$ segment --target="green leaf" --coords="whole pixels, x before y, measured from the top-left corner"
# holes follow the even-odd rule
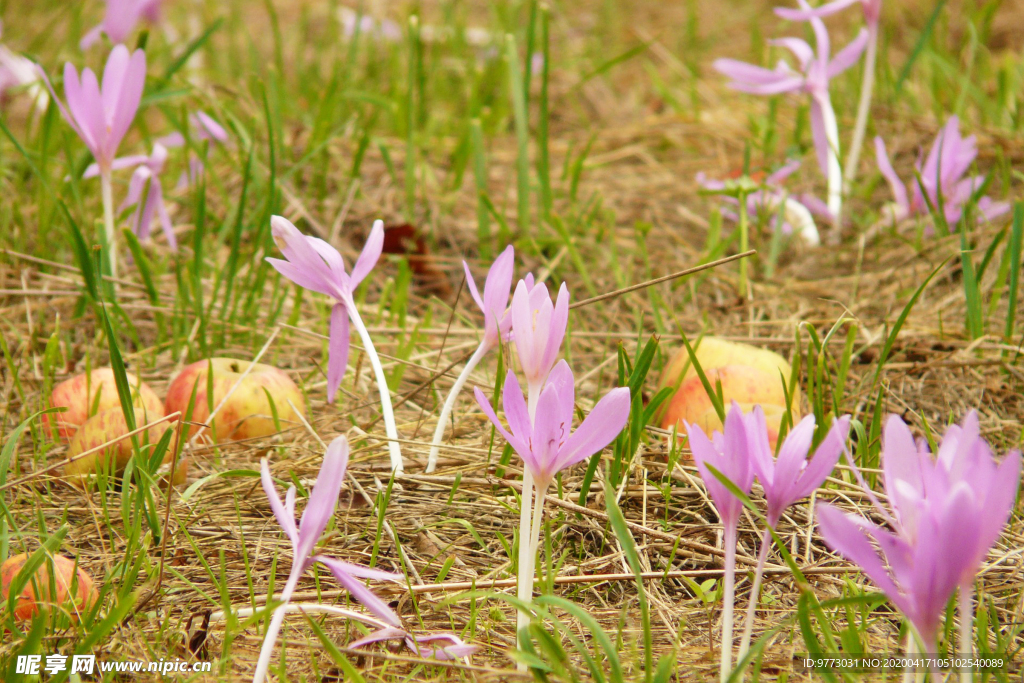
[[[645,665],[645,682],[650,683],[654,672],[653,667],[653,647],[649,609],[644,582],[642,576],[642,567],[633,537],[629,530],[624,517],[616,501],[616,492],[606,481],[605,494],[607,511],[610,522],[629,565],[635,576],[643,628]]]
[[[345,676],[345,680],[357,683],[366,683],[364,678],[359,672],[338,648],[322,629],[316,621],[312,619],[309,615],[304,613],[303,615],[309,625],[321,643],[328,654],[337,666],[341,669]]]

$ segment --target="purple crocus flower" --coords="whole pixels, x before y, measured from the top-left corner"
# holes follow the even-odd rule
[[[880,171],[891,187],[895,200],[892,210],[892,218],[897,221],[917,216],[925,216],[929,213],[928,202],[938,211],[940,191],[945,220],[950,229],[954,229],[962,214],[964,205],[984,182],[984,176],[965,177],[977,155],[976,138],[973,134],[965,139],[960,135],[958,116],[951,116],[936,138],[924,163],[919,159],[915,165],[921,181],[910,183],[911,193],[897,175],[889,159],[884,142],[880,136],[875,138],[876,155]],[[1010,207],[1008,202],[997,202],[986,196],[978,199],[977,207],[982,219],[991,221],[1007,213]],[[925,194],[920,190],[923,184]]]
[[[724,606],[721,656],[720,665],[720,680],[725,683],[731,669],[733,642],[733,616],[735,597],[735,559],[739,520],[744,504],[709,470],[710,465],[745,494],[749,494],[753,483],[754,471],[752,467],[751,440],[748,436],[748,419],[752,416],[745,416],[739,405],[734,400],[724,422],[724,433],[715,431],[710,441],[702,430],[693,425],[686,424],[690,448],[699,471],[724,527],[724,552],[723,600]]]
[[[714,67],[732,80],[729,84],[734,89],[754,94],[775,95],[790,92],[807,93],[811,99],[811,117],[812,131],[819,164],[828,181],[828,207],[834,217],[840,216],[842,200],[842,173],[839,162],[838,128],[829,93],[829,81],[852,66],[859,58],[867,43],[868,34],[863,29],[852,42],[830,59],[830,37],[822,21],[812,16],[810,20],[816,39],[816,50],[801,39],[787,38],[771,41],[791,51],[797,61],[798,68],[794,69],[781,60],[773,70],[732,59],[719,59],[714,62]]]
[[[564,283],[560,286],[556,301],[552,303],[547,288],[542,282],[530,288],[526,281],[519,281],[514,293],[511,308],[513,338],[521,365],[528,384],[530,413],[531,420],[536,409],[537,399],[558,356],[568,323],[569,293]]]
[[[154,144],[152,155],[147,156],[143,155],[130,156],[116,159],[112,164],[112,170],[136,167],[129,183],[128,193],[119,210],[123,211],[130,206],[136,207],[131,223],[133,231],[142,242],[148,239],[154,215],[158,217],[170,248],[176,251],[177,245],[172,223],[166,209],[160,176],[163,172],[168,156],[168,149],[162,144],[158,142]],[[99,168],[97,164],[92,164],[86,170],[82,178],[90,178],[99,175]]]
[[[760,406],[755,406],[752,412],[745,417],[752,467],[764,490],[767,503],[767,522],[774,529],[786,508],[797,501],[808,496],[818,488],[833,470],[842,454],[850,425],[850,416],[844,416],[836,421],[809,461],[808,456],[815,429],[815,416],[807,415],[790,431],[779,450],[777,459],[772,456],[764,414]]]
[[[776,14],[791,21],[806,21],[831,15],[859,2],[863,10],[868,35],[864,71],[855,124],[850,149],[843,175],[846,186],[843,192],[847,192],[856,174],[869,116],[877,57],[879,26],[882,0],[836,0],[813,9],[801,2],[801,9],[795,9],[779,7],[775,9]]]
[[[795,172],[800,166],[799,160],[791,160],[772,173],[764,177],[761,189],[747,195],[747,205],[748,215],[769,215],[769,224],[776,230],[780,230],[785,234],[797,234],[810,245],[820,245],[820,236],[812,214],[816,209],[820,210],[821,204],[808,205],[804,198],[790,195],[784,188],[783,181]],[[703,171],[696,175],[696,180],[700,187],[711,192],[719,192],[727,189],[726,181],[709,179]],[[730,210],[723,210],[722,215],[732,221],[739,221],[739,215]],[[722,200],[729,204],[738,206],[738,201],[735,197],[723,196]],[[782,211],[781,222],[779,215],[780,207]]]
[[[809,461],[808,457],[815,429],[815,417],[809,414],[789,432],[779,450],[778,458],[773,458],[763,409],[758,405],[748,414],[742,416],[746,433],[751,465],[764,490],[767,502],[766,527],[762,537],[738,658],[742,660],[749,646],[764,567],[772,541],[771,530],[776,527],[784,511],[795,502],[812,494],[833,470],[842,454],[849,431],[850,416],[837,419]]]
[[[464,260],[463,264],[466,276],[466,282],[473,300],[484,314],[484,343],[489,349],[497,346],[500,338],[506,338],[512,326],[512,319],[508,312],[508,300],[512,285],[514,264],[514,249],[510,244],[495,260],[488,272],[484,286],[483,298],[480,294],[468,265]]]
[[[495,260],[489,270],[485,283],[482,298],[467,264],[463,262],[468,288],[473,299],[484,314],[484,336],[476,351],[471,356],[450,390],[438,419],[434,434],[425,472],[430,473],[435,470],[441,442],[444,432],[458,396],[469,376],[486,354],[499,344],[500,339],[507,341],[512,324],[512,320],[507,305],[513,277],[514,261],[514,249],[510,244]]]
[[[117,276],[117,255],[111,172],[118,148],[134,119],[140,103],[146,76],[146,54],[140,49],[131,54],[124,45],[116,45],[106,61],[101,88],[94,72],[86,67],[80,77],[73,64],[65,63],[64,81],[67,109],[57,97],[44,71],[39,67],[39,71],[64,117],[90,150],[95,158],[100,176],[108,259],[112,276]]]
[[[159,21],[161,13],[161,7],[165,0],[106,0],[106,9],[102,23],[91,30],[83,37],[80,43],[80,48],[84,50],[92,46],[105,34],[112,43],[124,43],[140,20],[145,20],[151,23],[155,23]]]
[[[134,119],[140,103],[146,77],[146,57],[141,49],[132,53],[123,45],[117,45],[112,51],[105,66],[101,88],[94,72],[88,68],[83,69],[81,78],[72,63],[65,63],[64,80],[67,109],[50,89],[64,117],[94,155],[101,173],[110,169],[120,144]],[[49,80],[45,79],[49,88]],[[45,72],[39,71],[45,77]]]
[[[819,509],[819,528],[827,544],[840,554],[859,565],[866,574],[908,618],[929,653],[934,651],[944,609],[958,587],[961,591],[961,624],[973,624],[972,589],[974,577],[1008,520],[1014,503],[1021,473],[1021,452],[1011,451],[997,465],[987,444],[980,436],[977,416],[972,410],[959,425],[950,426],[934,459],[924,442],[917,443],[899,416],[889,416],[883,436],[883,481],[892,511],[884,510],[861,479],[861,483],[892,530],[885,529],[857,515],[847,514],[824,504]],[[965,653],[970,653],[970,626],[960,632]]]
[[[544,491],[557,473],[600,451],[614,439],[625,425],[630,410],[630,393],[628,387],[615,388],[602,398],[575,432],[570,434],[574,404],[574,377],[567,363],[562,359],[552,370],[538,400],[535,422],[531,422],[526,402],[515,374],[510,370],[506,376],[503,392],[503,406],[509,425],[507,430],[501,423],[483,392],[477,387],[475,393],[478,404],[506,440],[523,460],[526,467],[531,470],[542,499]]]
[[[400,472],[403,467],[396,426],[386,378],[369,334],[358,313],[354,298],[354,291],[375,266],[382,252],[384,237],[383,221],[375,222],[362,252],[349,275],[344,260],[336,249],[321,239],[304,235],[288,220],[280,216],[272,216],[272,234],[286,259],[266,258],[267,262],[285,277],[302,287],[329,296],[335,300],[330,319],[329,352],[327,379],[327,401],[332,403],[346,370],[349,351],[349,320],[360,335],[367,357],[374,369],[380,393],[383,416],[389,441],[388,445],[393,470]]]
[[[601,399],[575,432],[571,433],[575,393],[573,374],[563,359],[551,371],[536,397],[536,405],[528,406],[515,375],[511,370],[506,376],[503,392],[503,406],[509,429],[504,428],[480,388],[474,389],[478,404],[506,440],[523,460],[524,468],[520,523],[517,598],[527,605],[532,601],[535,564],[540,534],[545,494],[556,473],[599,452],[620,434],[628,419],[631,403],[630,390],[624,387],[614,389]],[[517,640],[530,619],[528,612],[519,611],[517,615]],[[531,513],[531,500],[534,480],[537,486],[537,496]],[[525,665],[519,663],[519,671],[525,671]]]
[[[282,503],[274,484],[266,457],[261,462],[261,480],[274,515],[292,544],[293,558],[290,574],[281,595],[281,603],[275,610],[267,629],[254,676],[254,683],[262,683],[267,672],[287,605],[303,573],[316,563],[324,564],[344,588],[378,618],[396,628],[401,628],[401,620],[388,606],[358,579],[364,578],[402,582],[402,576],[347,563],[333,558],[313,554],[316,545],[333,516],[347,468],[349,452],[348,441],[343,437],[338,437],[327,448],[319,474],[299,523],[295,522],[295,486],[290,486]]]

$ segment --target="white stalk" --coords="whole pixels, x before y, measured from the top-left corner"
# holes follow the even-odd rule
[[[117,255],[112,185],[111,171],[104,168],[101,172],[101,187],[104,218],[105,233],[111,277],[117,278]]]
[[[868,26],[868,41],[866,49],[864,72],[859,100],[857,116],[849,154],[846,163],[844,173],[844,194],[848,195],[858,169],[859,159],[866,132],[866,128],[872,99],[877,55],[878,24]]]
[[[756,610],[759,600],[759,593],[762,582],[764,569],[769,549],[771,545],[772,539],[770,530],[766,527],[761,542],[761,546],[755,571],[754,581],[751,590],[744,628],[737,656],[738,661],[742,660],[749,648]]]
[[[721,683],[727,683],[731,671],[732,659],[734,605],[735,591],[735,557],[737,541],[737,532],[736,523],[726,525],[724,539],[725,550],[723,585],[723,626],[721,644],[720,679]]]
[[[905,652],[908,659],[913,659],[917,652],[916,640],[914,636],[913,630],[912,628],[908,630]],[[913,683],[915,677],[913,669],[907,666],[904,670],[902,679],[903,683]]]
[[[966,659],[968,663],[961,669],[960,674],[961,683],[970,683],[973,679],[973,673],[970,661],[973,651],[974,602],[973,597],[973,581],[961,585],[959,599],[960,633],[960,642],[958,656]]]
[[[381,407],[388,441],[388,445],[392,469],[396,473],[403,473],[403,462],[398,438],[398,434],[389,391],[384,371],[367,330],[358,313],[354,301],[350,299],[345,305],[353,325],[359,333],[368,359],[374,371],[380,394]]]
[[[480,345],[468,360],[464,368],[453,385],[447,397],[439,417],[432,441],[431,449],[428,456],[428,462],[424,473],[429,473],[435,471],[441,443],[447,424],[459,394],[472,372],[490,349],[484,341]]]
[[[528,468],[524,468],[523,483],[521,498],[520,530],[519,539],[517,598],[522,602],[528,604],[532,601],[533,576],[531,570],[531,551],[532,543],[530,535],[532,529],[531,520],[531,506],[533,483],[532,471]],[[516,632],[517,648],[522,649],[520,632],[530,624],[530,613],[520,610],[517,614],[517,623]],[[526,663],[518,662],[517,671],[525,672],[527,668]]]
[[[529,605],[532,601],[534,574],[533,559],[536,553],[536,547],[533,537],[533,525],[531,521],[531,504],[534,480],[532,470],[524,465],[523,483],[521,499],[520,534],[518,560],[517,599]],[[528,410],[531,426],[534,422],[537,403],[543,384],[528,385]],[[522,649],[520,632],[529,625],[530,616],[529,612],[519,611],[517,616],[516,640],[518,649]],[[527,668],[526,663],[518,662],[517,671],[525,672]],[[543,495],[538,491],[538,500],[543,502]]]
[[[263,645],[261,649],[253,679],[253,683],[262,683],[266,676],[283,619],[286,613],[286,608],[302,573],[302,563],[293,566],[285,587],[281,595],[282,605],[275,609],[273,616],[265,634]]]
[[[829,96],[827,92],[819,101],[823,116],[823,120],[828,148],[827,153],[827,206],[835,221],[834,226],[834,234],[838,236],[841,226],[842,200],[843,185],[842,180],[842,171],[839,159],[839,136],[836,116]]]

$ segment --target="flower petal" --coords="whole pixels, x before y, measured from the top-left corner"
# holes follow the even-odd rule
[[[506,375],[502,397],[503,409],[511,431],[521,442],[528,442],[532,435],[533,431],[532,423],[530,419],[528,407],[517,379],[513,371],[509,370]]]
[[[332,308],[330,320],[329,343],[329,352],[327,376],[327,402],[332,404],[347,368],[350,345],[349,332],[349,316],[345,304],[337,303]]]
[[[478,290],[476,284],[469,267],[465,260],[463,260],[464,272],[465,272],[466,284],[474,301],[482,312],[486,317],[487,310]]]
[[[867,30],[862,28],[856,37],[852,41],[836,54],[834,58],[830,61],[826,72],[829,79],[834,78],[851,67],[859,60],[867,45],[869,35]]]
[[[477,401],[482,410],[502,436],[522,458],[524,453],[529,454],[529,450],[521,440],[507,430],[498,418],[486,397],[477,386],[474,390],[474,394]]]
[[[334,513],[348,464],[349,446],[346,437],[340,436],[333,440],[326,450],[317,480],[311,492],[299,525],[299,543],[297,548],[295,562],[303,562],[308,558]]]
[[[601,451],[617,437],[628,421],[631,404],[630,390],[624,386],[612,390],[602,398],[568,439],[559,453],[555,471],[563,470]]]
[[[278,522],[292,543],[294,549],[298,542],[298,532],[293,515],[289,513],[287,507],[281,502],[271,476],[267,459],[263,458],[261,462],[261,482],[268,499],[271,508]]]
[[[888,156],[885,144],[881,137],[876,136],[874,140],[875,146],[877,164],[880,172],[889,184],[895,200],[898,206],[909,212],[910,205],[905,186],[895,171]]]
[[[381,256],[384,240],[384,228],[382,220],[376,220],[373,225],[363,249],[352,270],[351,277],[351,286],[354,290],[372,270]]]
[[[828,546],[846,559],[857,564],[868,577],[900,608],[904,609],[908,603],[888,574],[876,551],[869,542],[864,529],[873,525],[865,520],[846,514],[829,504],[823,503],[817,506],[818,525],[819,531]]]
[[[375,616],[396,627],[401,627],[401,621],[397,614],[379,597],[363,584],[360,580],[349,574],[346,563],[337,562],[332,558],[317,555],[317,561],[327,566],[335,578],[353,597],[367,608]]]

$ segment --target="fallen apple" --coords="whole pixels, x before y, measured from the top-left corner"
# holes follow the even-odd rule
[[[88,373],[83,373],[60,383],[53,388],[49,403],[50,407],[66,407],[65,412],[43,415],[45,428],[50,431],[51,419],[56,426],[59,436],[65,441],[69,441],[81,425],[92,416],[120,406],[113,370],[109,368],[97,368]],[[126,373],[132,392],[134,405],[143,407],[149,422],[164,416],[164,407],[158,395],[147,385],[132,374]]]
[[[191,418],[193,423],[189,431],[190,438],[203,428],[198,424],[208,422],[212,407],[216,412],[206,433],[216,442],[233,441],[268,436],[278,432],[273,417],[275,409],[281,426],[292,426],[300,423],[300,417],[305,411],[303,396],[298,387],[284,371],[269,365],[228,358],[212,358],[187,365],[170,384],[165,405],[168,414],[179,410],[185,417],[194,386],[197,394]],[[207,395],[208,381],[207,374],[212,367],[212,397]]]
[[[63,470],[64,478],[74,484],[83,484],[88,477],[104,469],[113,476],[123,471],[133,454],[132,437],[122,438],[114,443],[109,443],[130,432],[121,408],[117,407],[95,415],[83,424],[72,439],[66,457],[72,458],[88,451],[96,450],[67,464]],[[150,427],[136,436],[142,455],[149,455],[169,429],[177,429],[174,421],[166,421]],[[187,474],[188,460],[182,454],[171,478],[172,485],[178,485],[184,482]],[[162,462],[167,466],[173,461],[176,441],[173,435]],[[136,407],[135,412],[136,427],[147,425],[146,415],[141,408]]]
[[[39,611],[40,606],[57,607],[66,610],[73,621],[77,621],[81,613],[88,611],[98,598],[98,592],[88,574],[76,565],[75,561],[61,555],[55,555],[52,559],[52,565],[48,560],[43,562],[36,571],[33,579],[28,581],[16,602],[14,615],[17,620],[29,620]],[[28,554],[18,554],[7,559],[0,567],[0,593],[6,605],[11,584],[28,559]],[[72,589],[75,597],[69,601]],[[55,590],[51,595],[51,588]]]
[[[695,356],[712,387],[720,384],[726,410],[732,401],[739,403],[744,412],[748,412],[756,405],[761,405],[765,412],[772,448],[777,441],[782,418],[786,411],[786,393],[792,369],[788,362],[777,353],[753,346],[706,336],[695,350]],[[679,387],[668,401],[661,422],[663,428],[668,429],[675,425],[681,430],[685,430],[684,422],[698,425],[710,436],[714,431],[722,429],[722,424],[685,347],[677,352],[661,375],[660,387]],[[791,398],[793,421],[800,420],[800,387],[794,387]]]

